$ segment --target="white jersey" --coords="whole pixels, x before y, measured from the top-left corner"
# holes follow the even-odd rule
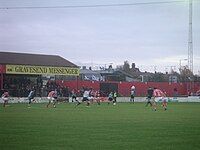
[[[131,90],[131,95],[135,95],[135,91],[133,90]]]
[[[90,92],[86,90],[85,92],[84,90],[83,97],[84,97],[88,98],[89,96],[89,94]]]

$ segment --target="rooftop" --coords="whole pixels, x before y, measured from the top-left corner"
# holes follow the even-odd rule
[[[52,55],[34,54],[22,53],[4,52],[0,52],[0,64],[5,65],[28,65],[43,66],[47,66],[64,67],[78,67],[78,66],[67,60],[57,55]]]

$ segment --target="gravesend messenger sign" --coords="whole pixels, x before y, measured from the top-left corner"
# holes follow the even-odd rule
[[[44,66],[36,66],[20,65],[6,65],[6,73],[9,74],[40,74],[57,75],[67,75],[78,76],[80,71],[79,68],[62,67],[58,67]]]

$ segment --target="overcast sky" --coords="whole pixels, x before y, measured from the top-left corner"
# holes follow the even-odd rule
[[[59,55],[78,65],[88,63],[106,65],[113,63],[114,66],[121,64],[126,60],[131,63],[135,62],[137,67],[139,67],[143,70],[154,71],[169,71],[170,66],[176,66],[175,70],[178,70],[180,59],[186,59],[188,51],[188,0],[182,2],[163,4],[135,5],[115,7],[69,8],[49,9],[0,9],[0,51],[15,52],[20,52]],[[0,7],[27,7],[56,6],[89,5],[113,4],[126,3],[149,2],[163,2],[163,0],[75,0],[0,0]],[[200,0],[194,0],[193,5],[193,39],[194,61],[194,70],[196,74],[200,69]],[[182,61],[182,65],[186,65],[187,61]],[[173,0],[164,0],[168,2]]]

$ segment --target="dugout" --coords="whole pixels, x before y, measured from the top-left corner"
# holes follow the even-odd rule
[[[48,55],[36,54],[20,53],[4,52],[0,52],[0,85],[1,91],[5,89],[9,91],[11,96],[23,97],[28,95],[29,90],[33,87],[37,89],[36,94],[37,92],[37,96],[42,96],[43,93],[49,89],[46,88],[52,88],[52,89],[56,87],[56,82],[52,82],[57,78],[61,76],[64,77],[68,76],[76,78],[79,74],[79,67],[71,62],[57,55]],[[49,81],[53,81],[49,83]],[[46,86],[48,85],[49,87]]]
[[[114,92],[114,91],[118,92],[118,84],[116,83],[111,83],[107,82],[109,83],[103,82],[101,82],[100,85],[100,92],[101,90],[104,95],[102,96],[107,96],[110,92]]]

